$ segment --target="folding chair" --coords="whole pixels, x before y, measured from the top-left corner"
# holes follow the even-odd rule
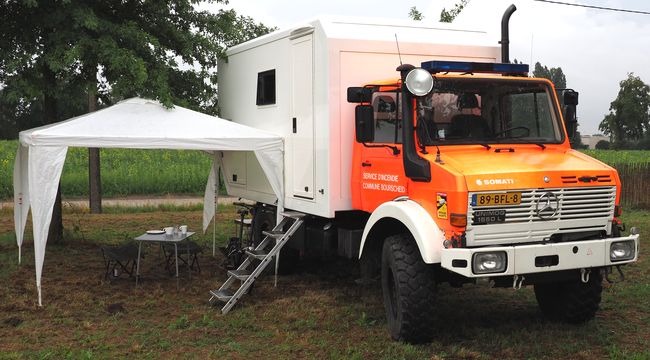
[[[202,253],[202,249],[199,245],[192,241],[188,241],[177,244],[178,248],[178,254],[179,264],[182,265],[189,266],[191,270],[195,270],[200,273],[201,271],[197,254]],[[174,244],[169,244],[167,243],[162,245],[163,252],[165,259],[165,269],[170,272],[174,269],[175,263],[175,253]],[[187,259],[188,249],[188,243],[189,245],[189,259]]]
[[[119,277],[120,274],[119,269],[124,273],[128,274],[129,277],[132,277],[134,273],[138,255],[138,247],[132,244],[121,246],[103,246],[100,248],[103,256],[105,267],[105,272],[104,279],[108,280]],[[143,259],[145,254],[140,254]]]

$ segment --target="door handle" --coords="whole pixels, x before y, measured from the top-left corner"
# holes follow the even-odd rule
[[[297,132],[297,118],[295,117],[293,118],[292,119],[292,129],[294,134],[298,133]]]
[[[373,165],[369,162],[367,161],[366,161],[361,164],[363,167],[369,167]]]

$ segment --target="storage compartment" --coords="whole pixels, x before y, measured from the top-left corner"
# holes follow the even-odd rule
[[[305,243],[304,256],[307,258],[322,257],[331,257],[336,255],[337,251],[337,232],[331,221],[324,219],[312,222],[307,225],[305,233]]]
[[[362,236],[363,232],[363,229],[352,229],[338,228],[338,250],[337,254],[342,257],[345,257],[349,259],[354,259],[358,258],[359,254],[359,249]]]

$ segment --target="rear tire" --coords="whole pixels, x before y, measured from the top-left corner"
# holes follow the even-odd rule
[[[434,268],[430,265],[425,264],[421,257],[418,247],[410,234],[397,234],[385,239],[382,252],[382,285],[384,302],[390,335],[393,339],[413,343],[423,343],[432,339],[434,326],[434,309],[436,288]]]
[[[599,271],[595,270],[591,274],[588,282],[583,284],[580,280],[556,283],[548,283],[536,284],[534,287],[536,298],[539,306],[544,316],[551,320],[560,321],[577,324],[586,322],[594,318],[600,304],[602,291],[602,277]]]
[[[262,231],[271,231],[276,225],[276,219],[275,208],[265,207],[258,205],[255,209],[251,229],[252,244],[255,248],[260,244],[265,237]],[[298,250],[289,247],[289,244],[285,244],[279,253],[280,257],[278,272],[279,274],[284,275],[290,274],[294,272],[300,259],[300,254]],[[275,272],[275,257],[265,270],[266,274]],[[264,248],[265,250],[270,251],[276,242],[274,240]]]

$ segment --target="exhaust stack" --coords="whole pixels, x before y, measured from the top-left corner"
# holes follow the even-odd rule
[[[511,4],[506,10],[503,15],[501,23],[501,41],[499,42],[501,45],[501,56],[502,54],[501,63],[510,63],[509,56],[509,20],[511,16],[517,9],[515,5]]]

